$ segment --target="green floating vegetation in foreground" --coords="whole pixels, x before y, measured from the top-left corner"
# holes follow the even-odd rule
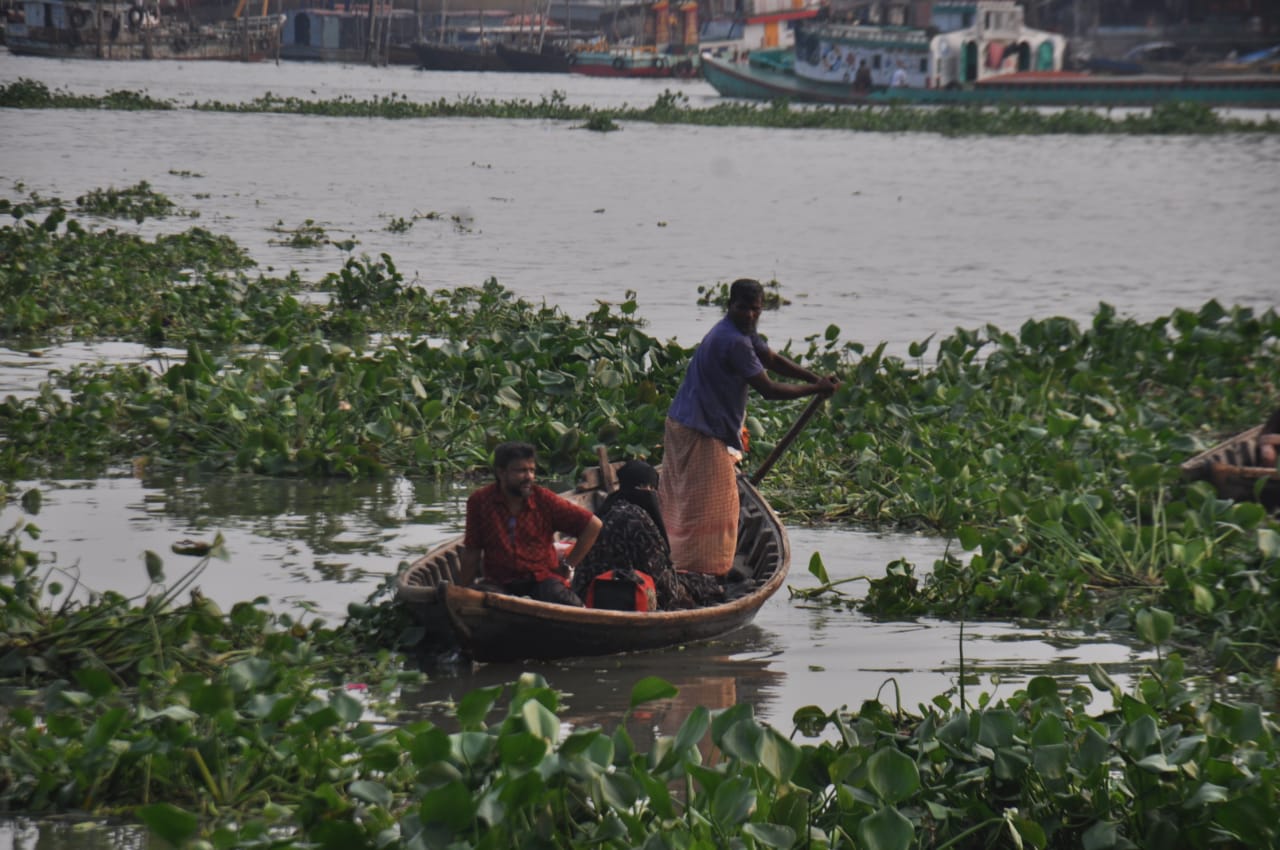
[[[1052,111],[1013,107],[916,107],[897,105],[873,108],[793,105],[784,99],[765,104],[729,101],[702,108],[690,107],[684,94],[665,90],[650,107],[598,108],[570,105],[564,92],[557,91],[536,101],[524,99],[504,101],[468,96],[424,102],[411,102],[405,94],[392,93],[361,100],[346,96],[330,100],[314,100],[265,94],[246,103],[198,102],[185,106],[138,92],[111,92],[104,96],[78,95],[25,78],[0,86],[0,107],[36,109],[190,109],[221,112],[258,112],[339,117],[421,118],[464,117],[582,121],[585,128],[600,131],[616,130],[619,121],[698,125],[841,129],[871,132],[923,132],[959,135],[1098,134],[1196,134],[1280,132],[1280,122],[1268,115],[1258,120],[1227,117],[1200,103],[1157,104],[1149,111],[1127,111],[1119,117],[1091,108],[1070,108]]]
[[[37,573],[36,558],[20,544],[30,525],[0,539],[0,682],[23,689],[0,716],[0,815],[66,815],[132,819],[177,848],[455,848],[850,848],[897,850],[965,847],[1076,848],[1270,847],[1280,840],[1280,755],[1276,724],[1259,706],[1193,690],[1177,654],[1163,659],[1126,693],[1097,668],[1090,686],[1067,687],[1041,676],[1004,701],[950,690],[913,711],[868,699],[855,711],[809,706],[796,711],[790,733],[758,721],[747,703],[716,711],[694,707],[675,735],[659,737],[647,752],[637,747],[624,721],[612,730],[581,725],[565,733],[562,696],[536,674],[463,695],[447,724],[397,718],[395,690],[417,677],[398,670],[387,647],[397,626],[384,609],[352,604],[350,619],[337,629],[270,613],[262,601],[238,604],[225,614],[197,593],[180,603],[202,566],[167,586],[161,557],[146,553],[153,591],[134,601],[109,592],[48,607],[65,590]],[[650,677],[633,686],[630,709],[677,694],[672,684]],[[1097,690],[1111,706],[1088,713]]]

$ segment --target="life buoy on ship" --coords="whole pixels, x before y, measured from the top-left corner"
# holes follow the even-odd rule
[[[141,6],[131,6],[128,12],[128,20],[130,29],[137,30],[141,25],[145,16],[145,12]]]
[[[619,70],[623,70],[626,64],[624,58],[620,56],[613,58],[612,64],[613,68]]]

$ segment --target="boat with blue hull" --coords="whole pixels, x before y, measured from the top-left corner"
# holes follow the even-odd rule
[[[945,89],[876,87],[865,93],[854,92],[850,85],[809,80],[796,75],[793,58],[787,49],[754,52],[745,62],[705,56],[701,60],[702,75],[721,95],[732,98],[854,105],[988,106],[1071,107],[1149,107],[1160,104],[1186,102],[1215,107],[1252,108],[1280,108],[1280,75],[1217,76],[1197,78],[1148,75],[1115,77],[1075,72],[1028,72],[993,78],[971,86]]]
[[[865,93],[855,92],[849,84],[816,82],[796,75],[790,51],[776,50],[753,53],[745,62],[704,56],[700,64],[704,78],[723,96],[743,99],[770,100],[787,99],[795,102],[858,105],[986,106],[1073,107],[1147,107],[1168,103],[1195,103],[1213,107],[1252,108],[1280,108],[1280,75],[1217,76],[1197,78],[1150,75],[1115,77],[1075,72],[1029,72],[993,78],[971,86],[945,89],[876,87]]]
[[[852,105],[992,106],[1067,107],[1149,107],[1163,103],[1190,102],[1216,107],[1280,107],[1280,74],[1254,73],[1187,75],[1134,74],[1114,75],[1064,70],[1066,40],[1060,35],[1024,26],[1021,8],[1008,0],[980,0],[976,22],[968,28],[933,34],[916,28],[831,24],[807,25],[798,32],[793,47],[758,50],[734,59],[704,55],[701,64],[702,76],[725,97]]]

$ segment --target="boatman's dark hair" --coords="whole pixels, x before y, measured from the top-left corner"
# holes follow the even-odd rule
[[[763,297],[763,286],[757,279],[740,278],[731,283],[729,298],[730,303],[740,300],[752,300]]]

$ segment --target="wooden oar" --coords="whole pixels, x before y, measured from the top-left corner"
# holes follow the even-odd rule
[[[599,465],[600,481],[601,488],[607,493],[611,493],[618,488],[618,483],[615,470],[609,459],[607,446],[599,445],[596,448]]]
[[[819,395],[814,397],[807,407],[750,478],[750,482],[753,486],[757,486],[776,461],[795,439],[825,400],[823,396]]]

